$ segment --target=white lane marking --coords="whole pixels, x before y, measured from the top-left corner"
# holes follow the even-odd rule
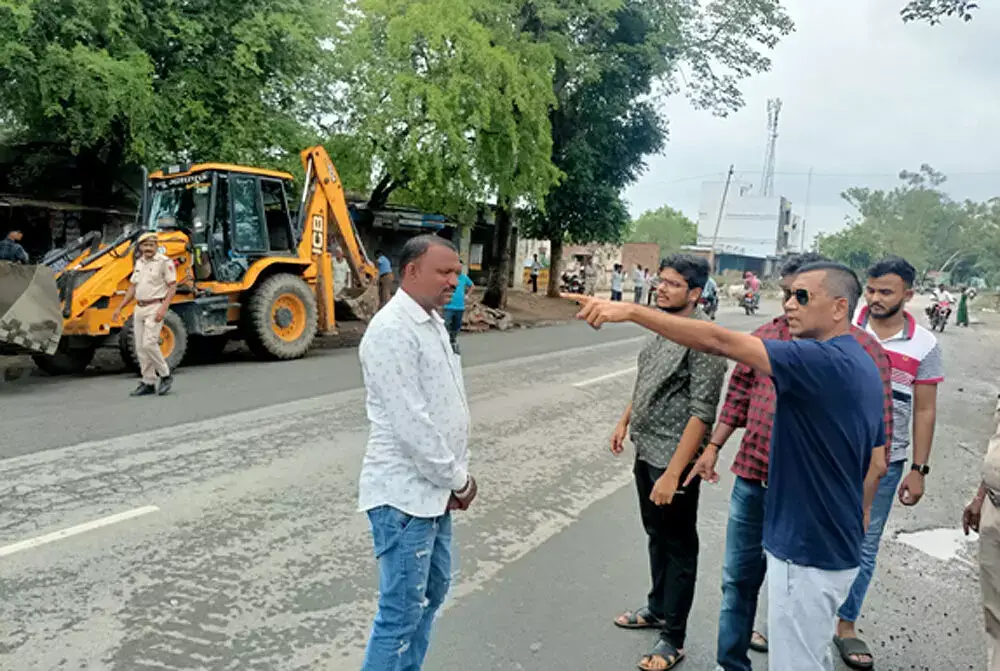
[[[0,547],[0,557],[8,556],[21,551],[41,546],[53,542],[128,520],[151,513],[159,511],[158,506],[150,505],[104,517],[41,536],[35,537],[6,546]]]
[[[582,388],[624,375],[637,372],[637,366],[633,366],[628,368],[579,382],[573,384],[573,387]]]

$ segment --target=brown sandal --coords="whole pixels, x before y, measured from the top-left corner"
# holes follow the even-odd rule
[[[663,626],[662,619],[652,614],[648,607],[643,607],[633,611],[627,611],[614,620],[615,625],[620,628],[637,630],[646,629],[657,629]]]
[[[684,660],[685,654],[683,650],[679,650],[669,642],[661,637],[651,651],[641,659],[637,667],[641,671],[668,671],[674,668]],[[665,666],[651,666],[657,658],[662,659]]]

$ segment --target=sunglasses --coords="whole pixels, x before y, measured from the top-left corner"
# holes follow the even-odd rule
[[[784,298],[786,302],[794,296],[796,301],[799,305],[804,307],[808,305],[810,298],[808,290],[802,288],[794,290],[784,289]]]

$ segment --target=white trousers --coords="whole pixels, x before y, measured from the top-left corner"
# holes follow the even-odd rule
[[[161,351],[159,341],[163,323],[155,321],[155,315],[161,306],[160,302],[144,306],[136,305],[133,318],[135,345],[137,357],[142,379],[145,384],[156,385],[159,378],[168,377],[169,369]]]
[[[831,571],[797,565],[778,559],[769,553],[765,553],[767,562],[769,671],[834,671],[832,640],[836,632],[837,611],[847,598],[851,587],[858,572],[857,568],[841,571]]]

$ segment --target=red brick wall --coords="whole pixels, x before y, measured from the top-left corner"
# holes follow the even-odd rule
[[[648,267],[658,270],[660,259],[660,252],[658,244],[654,243],[625,243],[622,248],[622,263],[626,272],[631,272],[637,264],[641,265],[644,269]]]

